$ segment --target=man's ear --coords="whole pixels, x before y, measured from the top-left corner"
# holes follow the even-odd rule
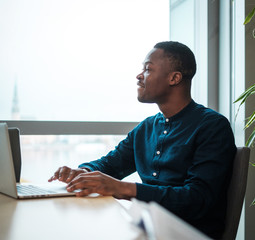
[[[178,85],[182,80],[182,76],[181,72],[171,72],[169,75],[169,83],[171,86]]]

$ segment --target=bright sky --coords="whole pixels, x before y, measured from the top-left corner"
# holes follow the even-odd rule
[[[0,119],[10,119],[13,94],[15,81],[17,81],[20,112],[22,117],[27,119],[50,120],[109,121],[138,121],[149,115],[159,112],[156,106],[138,103],[136,96],[137,95],[136,76],[142,69],[142,63],[147,53],[157,42],[169,39],[169,0],[163,0],[61,0],[0,0],[0,79],[1,83],[0,94]]]

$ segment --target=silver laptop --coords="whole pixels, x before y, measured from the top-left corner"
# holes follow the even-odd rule
[[[8,127],[6,123],[0,123],[0,192],[6,195],[10,196],[14,198],[33,198],[50,197],[71,196],[75,195],[75,192],[70,193],[65,189],[65,184],[61,183],[50,183],[39,185],[23,183],[16,183],[17,177],[17,170],[15,176],[15,171],[9,134]],[[19,151],[21,146],[15,146]],[[17,133],[19,139],[19,130]],[[17,141],[18,145],[19,145],[19,141]]]

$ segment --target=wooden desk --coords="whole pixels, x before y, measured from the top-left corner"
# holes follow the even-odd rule
[[[128,222],[123,213],[124,209],[114,198],[110,197],[77,198],[75,197],[55,198],[23,200],[15,200],[0,193],[0,240],[47,240],[51,239],[70,240],[77,240],[81,239],[85,240],[108,240],[143,239],[142,233],[134,226]]]

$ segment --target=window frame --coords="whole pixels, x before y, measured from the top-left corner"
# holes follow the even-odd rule
[[[139,122],[85,122],[63,121],[17,121],[1,120],[0,122],[3,123],[3,122],[7,123],[8,127],[16,127],[20,129],[20,134],[23,135],[124,135],[126,134],[139,124]]]

